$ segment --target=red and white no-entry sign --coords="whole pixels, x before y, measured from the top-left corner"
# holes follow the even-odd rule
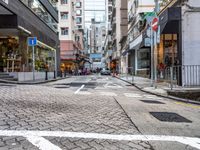
[[[158,29],[158,22],[159,22],[158,18],[154,18],[152,22],[152,27],[153,31],[157,31]]]

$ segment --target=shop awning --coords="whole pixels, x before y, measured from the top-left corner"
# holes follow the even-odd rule
[[[136,39],[132,41],[129,45],[130,50],[138,50],[140,47],[142,43],[143,39],[143,34],[142,34],[140,35],[139,35]]]
[[[159,15],[159,19],[160,29],[161,33],[170,34],[175,34],[179,32],[179,22],[181,19],[181,8],[179,7],[170,7],[172,8],[168,8],[163,12]]]

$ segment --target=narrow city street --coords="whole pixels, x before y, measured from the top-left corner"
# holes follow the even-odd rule
[[[36,85],[22,85],[0,84],[0,150],[56,150],[107,149],[117,150],[118,149],[126,150],[131,149],[142,150],[146,149],[153,150],[193,150],[200,149],[200,106],[182,103],[148,94],[142,92],[125,82],[109,76],[91,75],[93,76],[82,76],[72,77],[54,82]]]

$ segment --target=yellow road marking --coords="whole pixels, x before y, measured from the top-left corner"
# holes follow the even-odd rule
[[[198,105],[191,104],[180,102],[175,102],[176,104],[186,106],[187,107],[196,108],[200,109],[200,106]]]

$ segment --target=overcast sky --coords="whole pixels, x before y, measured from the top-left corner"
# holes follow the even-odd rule
[[[105,0],[85,0],[85,18],[86,26],[89,26],[91,23],[91,19],[94,18],[95,18],[96,21],[99,21],[103,22],[105,18]]]

